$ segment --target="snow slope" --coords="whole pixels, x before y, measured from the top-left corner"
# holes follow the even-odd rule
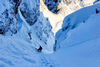
[[[2,5],[0,9],[1,10],[0,15],[0,22],[3,22],[1,23],[0,24],[0,55],[0,67],[30,67],[34,66],[35,67],[39,67],[43,66],[42,64],[44,63],[45,59],[42,53],[53,53],[53,46],[55,42],[54,33],[53,35],[52,28],[48,19],[44,17],[42,12],[39,11],[39,1],[37,0],[22,0],[20,4],[17,9],[17,13],[15,13],[13,8],[15,3],[14,4],[13,0],[3,0],[5,1],[0,0],[0,5]],[[41,45],[43,49],[42,52],[38,52],[35,48],[39,48],[39,45]],[[13,17],[14,21],[12,22],[6,22],[10,19],[8,18],[12,19]],[[17,29],[16,33],[13,34],[12,31],[13,30],[14,31]],[[9,24],[8,28],[7,26],[6,28],[6,24]],[[6,29],[8,30],[4,32],[4,29]],[[52,65],[52,63],[48,65]],[[4,11],[7,10],[7,12]],[[17,23],[13,23],[14,22],[15,22]],[[15,24],[15,26],[14,25],[12,24]],[[16,27],[16,29],[14,28],[15,27]],[[2,27],[3,25],[3,29]],[[13,29],[11,30],[9,29]],[[11,11],[13,12],[10,12]],[[2,14],[3,13],[5,14]],[[2,33],[3,32],[5,33]]]
[[[100,67],[100,48],[99,50],[100,46],[100,18],[99,20],[100,16],[100,12],[99,14],[92,14],[89,18],[85,23],[81,23],[78,27],[68,32],[68,34],[69,38],[68,36],[65,40],[62,41],[64,42],[61,42],[61,49],[60,49],[57,51],[52,55],[50,56],[61,65],[57,66],[60,67],[65,67],[63,66],[70,67]]]
[[[70,36],[67,34],[70,30],[71,30],[75,28],[81,24],[79,23],[85,23],[89,17],[93,14],[96,14],[96,9],[99,8],[100,4],[96,4],[88,7],[86,7],[75,12],[65,17],[64,21],[63,22],[62,29],[59,30],[56,34],[56,38],[58,42],[57,43],[57,47],[58,45],[57,49],[59,47],[61,42],[62,42],[68,37]],[[63,36],[64,35],[66,36]]]
[[[94,13],[93,13],[90,15],[89,16],[85,21],[83,24],[83,22],[79,24],[78,25],[76,28],[72,29],[69,30],[70,31],[66,33],[66,31],[59,32],[62,34],[59,36],[63,36],[65,39],[60,38],[62,37],[58,38],[63,41],[60,41],[60,49],[56,51],[56,52],[51,55],[50,55],[53,60],[54,58],[55,62],[58,62],[59,66],[57,67],[66,67],[64,66],[69,67],[100,67],[100,48],[99,50],[100,46],[100,18],[99,20],[100,16],[100,11],[98,14]],[[96,8],[100,6],[100,2],[99,4],[94,5],[90,7],[89,8],[88,6],[88,10],[94,9],[92,8]],[[78,11],[72,14],[74,16],[75,13],[80,14],[79,12],[82,11],[80,12],[85,11],[83,12],[87,11],[87,9],[86,8],[82,8],[84,9],[81,9]],[[77,19],[75,18],[74,18],[72,19],[76,19],[77,21],[82,18]],[[64,22],[63,25],[67,25],[66,24],[64,24],[68,22]],[[83,13],[85,15],[87,15],[89,14]],[[91,12],[94,10],[90,11]],[[82,17],[82,15],[80,16]],[[83,16],[85,17],[87,16]],[[70,23],[72,23],[71,21]],[[67,30],[69,29],[65,29]]]
[[[51,26],[47,18],[44,18],[43,14],[39,12],[41,14],[38,16],[38,20],[34,23],[36,24],[31,25],[26,21],[29,16],[28,15],[26,19],[25,17],[21,12],[22,5],[18,7],[18,13],[15,15],[17,16],[18,28],[17,33],[11,36],[9,31],[5,32],[5,34],[0,34],[0,67],[66,67],[64,66],[71,67],[99,67],[100,65],[100,45],[100,22],[99,24],[100,18],[100,13],[96,14],[96,8],[99,8],[100,4],[95,4],[95,5],[81,9],[67,16],[64,21],[63,28],[59,31],[58,31],[60,35],[59,36],[58,39],[61,49],[57,50],[56,52],[52,53],[53,51],[53,45],[55,41],[55,39],[51,30]],[[36,51],[35,47],[39,48],[37,47],[41,44],[43,48],[43,51],[41,52]],[[71,18],[70,23],[68,23],[72,25],[71,28],[67,23],[68,17]],[[33,0],[24,0],[24,2],[28,3],[29,2]],[[79,18],[74,17],[76,16],[80,17],[80,15],[79,14],[83,14],[81,16],[83,17]],[[85,11],[91,10],[91,12],[90,13],[86,12]],[[47,40],[46,44],[45,42],[45,37]],[[34,3],[39,2],[35,0]],[[65,28],[67,25],[69,29]],[[53,54],[45,54],[47,53],[51,53]],[[59,37],[63,36],[60,39]],[[5,0],[4,0],[5,2],[7,1]],[[34,6],[31,7],[34,8]],[[72,15],[73,17],[70,16]],[[63,30],[65,31],[60,31]],[[65,32],[68,31],[67,33]],[[20,3],[22,4],[24,3]],[[75,26],[73,25],[75,24]],[[42,37],[41,35],[42,33]],[[39,36],[40,34],[40,38]],[[38,6],[38,3],[37,4]],[[73,27],[74,26],[74,29]],[[41,39],[42,38],[44,39]]]
[[[19,5],[17,9],[16,6],[15,5],[16,3],[12,1],[14,0],[4,0],[4,2],[2,1],[0,1],[1,5],[2,5],[0,9],[1,9],[0,22],[0,31],[2,35],[2,33],[6,35],[4,36],[15,36],[20,38],[20,37],[24,40],[30,42],[32,44],[34,44],[34,47],[37,48],[39,47],[39,45],[43,46],[43,50],[47,53],[52,53],[53,51],[53,46],[55,42],[54,34],[53,34],[52,30],[52,26],[51,26],[49,21],[48,18],[45,18],[42,13],[42,12],[39,11],[39,0],[21,0]],[[16,10],[14,9],[16,8]]]
[[[77,27],[73,29],[68,32],[68,37],[64,40],[61,42],[61,48],[52,54],[48,55],[44,54],[44,56],[45,58],[51,60],[51,58],[54,63],[55,61],[55,65],[52,67],[100,67],[100,48],[99,50],[100,46],[100,18],[99,20],[100,16],[100,13],[96,14],[95,12],[95,14],[91,14],[91,16],[87,19],[85,23],[80,23],[78,27],[77,25]],[[92,5],[94,6],[90,6],[93,7],[97,5]],[[87,9],[91,9],[90,7]],[[64,34],[63,36],[65,36]]]

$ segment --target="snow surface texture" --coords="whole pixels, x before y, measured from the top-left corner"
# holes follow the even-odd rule
[[[40,0],[40,11],[42,11],[45,17],[48,17],[53,28],[52,27],[52,31],[53,31],[55,35],[57,31],[62,28],[62,26],[61,28],[64,19],[67,15],[72,13],[73,12],[74,12],[79,9],[93,4],[94,0],[81,0],[83,1],[79,0],[59,0],[61,1],[57,0],[49,0],[51,1],[46,0],[46,3],[51,4],[54,4],[54,6],[52,5],[49,7],[48,7],[44,5],[44,4],[43,0]],[[54,9],[55,11],[55,9],[59,10],[59,9],[61,10],[57,12],[60,12],[57,14],[55,14],[49,11],[48,8],[50,8],[50,7],[53,8],[52,11]],[[57,1],[57,3],[54,2]],[[59,1],[59,5],[58,3]]]

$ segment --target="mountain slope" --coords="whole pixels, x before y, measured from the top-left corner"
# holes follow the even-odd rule
[[[100,48],[99,50],[100,46],[100,18],[99,20],[100,16],[100,11],[99,13],[95,14],[97,13],[92,14],[86,19],[84,23],[83,22],[79,24],[78,25],[78,26],[73,29],[70,29],[70,30],[67,34],[66,31],[62,31],[62,34],[60,31],[61,35],[60,36],[62,36],[66,39],[63,39],[61,37],[58,39],[62,40],[61,39],[63,40],[61,41],[60,42],[60,49],[56,51],[56,52],[51,55],[50,55],[52,59],[54,59],[57,63],[58,61],[59,66],[57,67],[65,67],[63,66],[70,67],[99,67],[100,65]],[[99,4],[97,4],[90,7],[88,7],[88,10],[91,10],[91,7],[93,7],[98,8],[96,7],[100,6],[100,2]],[[86,8],[83,8],[83,9],[79,10],[82,12],[83,11],[81,10],[85,11],[87,10],[83,10],[84,9]],[[62,24],[66,26],[66,24],[64,24],[68,22],[65,22]],[[75,13],[79,13],[79,11],[78,11]],[[82,14],[86,15],[84,14],[88,15],[85,13]],[[73,12],[72,16],[74,14]],[[80,18],[77,20],[78,21]],[[68,30],[67,28],[66,30]]]
[[[43,57],[42,52],[45,53],[53,53],[53,46],[55,42],[54,34],[53,33],[51,29],[53,29],[52,28],[48,19],[43,16],[42,12],[39,11],[39,1],[37,0],[21,0],[20,5],[16,9],[17,11],[15,12],[13,8],[16,3],[12,0],[0,0],[0,6],[1,4],[0,13],[0,33],[1,31],[0,36],[0,67],[25,67],[30,66],[30,67],[34,66],[37,67],[42,66],[42,60],[41,60]],[[39,48],[39,45],[41,45],[43,49],[41,53],[37,52],[38,51],[34,48]],[[12,21],[8,21],[11,19],[12,19]],[[6,31],[4,30],[7,29]],[[17,33],[12,33],[15,32]]]
[[[46,1],[47,4],[52,4],[49,6],[50,5],[46,6],[43,1],[44,0],[40,0],[40,12],[41,10],[46,18],[47,16],[53,28],[52,27],[52,31],[53,31],[55,35],[57,31],[62,28],[61,26],[65,17],[73,12],[74,12],[79,9],[84,7],[89,6],[93,4],[94,0],[87,0],[89,1],[85,0],[80,1],[82,0],[59,0],[61,1],[57,0],[49,0],[51,1],[47,0]],[[59,13],[55,14],[51,12],[53,11],[51,11],[47,8],[51,8],[52,10],[56,10],[54,9],[59,10],[59,9],[61,10],[57,12]],[[57,1],[57,3],[54,2]]]
[[[67,33],[71,30],[75,28],[81,24],[79,23],[86,23],[87,19],[93,14],[96,14],[96,9],[99,8],[100,4],[96,4],[92,6],[86,7],[75,12],[65,17],[62,27],[63,28],[59,30],[56,34],[56,38],[58,42],[57,43],[58,47],[57,48],[59,47],[61,42],[62,42],[68,37],[69,37]],[[66,36],[63,36],[64,35]]]
[[[2,6],[1,8],[0,23],[0,30],[1,34],[4,34],[4,36],[13,36],[11,37],[15,36],[20,38],[20,37],[24,40],[28,42],[31,42],[29,43],[34,45],[33,46],[38,48],[40,46],[38,45],[45,46],[45,49],[43,46],[43,50],[47,51],[48,53],[48,51],[52,53],[53,51],[53,47],[55,40],[54,35],[51,29],[52,29],[52,25],[51,27],[49,20],[43,16],[42,12],[39,11],[39,1],[37,0],[36,1],[32,0],[28,1],[29,0],[22,0],[20,1],[20,5],[17,8],[15,7],[17,6],[13,6],[17,3],[12,0],[10,1],[3,0],[6,2],[2,2],[2,1],[0,2]],[[16,8],[17,9],[14,9],[14,7]],[[15,11],[16,10],[16,13]]]
[[[57,50],[57,51],[53,53],[53,48],[55,41],[55,40],[50,23],[47,18],[44,17],[42,12],[38,11],[39,10],[39,6],[35,6],[40,4],[38,0],[22,0],[18,8],[18,12],[10,15],[8,10],[8,14],[15,19],[16,19],[17,23],[15,26],[11,24],[8,30],[4,33],[0,34],[0,67],[66,67],[64,66],[71,67],[99,67],[100,65],[100,23],[100,8],[99,10],[100,3],[94,5],[89,7],[83,8],[65,17],[62,27],[63,28],[59,30],[56,36],[57,40],[56,48],[61,48]],[[8,0],[4,0],[4,2],[2,1],[0,2],[2,6],[0,9],[2,9],[0,14],[1,14],[8,8],[3,6],[3,4],[10,5]],[[38,48],[39,46],[40,44],[43,48],[42,52],[38,52],[35,48]],[[17,31],[16,33],[12,34],[10,28],[13,29],[15,29],[12,27],[16,27]],[[1,20],[5,20],[10,16],[5,17],[5,15],[0,15],[0,17],[4,17],[5,18],[0,18],[0,22]],[[34,20],[31,22],[29,22],[30,19]],[[3,24],[6,24],[6,22],[3,22]],[[1,25],[0,27],[4,25],[0,24]],[[32,18],[35,17],[35,19]],[[0,30],[1,31],[4,29]],[[4,8],[5,10],[3,10]],[[6,28],[5,26],[4,28]],[[10,9],[10,6],[9,7]],[[12,10],[13,12],[13,9]],[[91,12],[88,12],[89,11]],[[24,12],[26,13],[23,13]]]

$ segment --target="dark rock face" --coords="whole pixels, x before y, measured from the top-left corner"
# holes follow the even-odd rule
[[[0,20],[0,34],[4,34],[5,30],[3,24],[2,20],[1,22]]]
[[[0,28],[1,34],[3,34],[8,31],[9,31],[13,34],[15,34],[17,30],[17,24],[16,15],[14,11],[15,5],[13,2],[9,1],[9,4],[8,4],[10,8],[6,8],[4,4],[4,6],[5,10],[1,13],[0,18]]]
[[[17,4],[19,0],[12,0]]]
[[[58,0],[45,0],[45,3],[49,10],[54,13],[57,13],[57,5],[58,5],[60,1]]]

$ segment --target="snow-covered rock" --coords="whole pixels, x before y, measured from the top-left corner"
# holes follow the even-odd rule
[[[55,35],[56,33],[60,28],[61,30],[61,26],[65,17],[73,12],[74,12],[79,9],[84,7],[89,6],[93,4],[94,0],[45,0],[47,4],[52,4],[48,6],[45,6],[43,0],[40,0],[40,9],[43,13],[45,17],[48,17],[53,28],[52,27],[52,31],[53,31]],[[52,10],[55,10],[56,8],[56,11],[59,10],[57,14],[52,13],[51,14]],[[49,10],[51,9],[47,10],[49,9],[47,8],[51,8],[52,7],[51,13],[50,11]],[[57,1],[57,3],[54,2]]]
[[[61,1],[58,6],[58,8],[59,10],[61,7],[61,11],[60,11],[62,15],[66,16],[67,15],[83,7],[89,6],[93,4],[94,0],[87,0],[89,1],[85,0],[61,0]]]
[[[32,66],[37,67],[42,66],[40,61],[43,57],[44,59],[43,55],[40,54],[42,53],[53,53],[53,46],[55,42],[55,38],[53,33],[52,31],[52,27],[48,19],[44,17],[42,12],[40,12],[39,7],[39,0],[4,0],[0,0],[0,32],[0,67],[29,67],[27,66],[32,67]],[[40,45],[43,47],[42,51],[39,55],[39,53],[36,49],[36,48],[38,49]]]
[[[43,1],[50,11],[56,14],[57,12],[58,14],[59,9],[58,11],[57,7],[59,3],[59,0],[46,0],[44,1]]]
[[[16,12],[15,14],[16,7],[14,2],[9,0],[6,1],[6,0],[2,1],[0,1],[0,7],[1,5],[0,12],[0,33],[3,34],[8,31],[12,33],[10,34],[14,34],[17,33],[17,25]]]
[[[15,37],[13,38],[17,37],[21,39],[27,41],[25,42],[30,42],[30,45],[31,43],[34,47],[35,48],[39,48],[39,46],[40,44],[43,48],[43,52],[48,53],[52,53],[53,51],[53,46],[55,42],[55,40],[54,35],[52,31],[52,27],[48,19],[49,18],[45,18],[42,13],[42,12],[39,11],[39,0],[20,0],[16,2],[15,0],[3,0],[5,1],[0,1],[1,8],[0,9],[1,9],[0,14],[0,34],[4,34],[5,38],[6,36]]]
[[[37,2],[34,1],[36,0],[29,0],[31,1],[26,0],[22,0],[20,7],[21,6],[20,8],[21,12],[28,24],[32,25],[37,21],[40,14],[39,7],[39,1],[37,0]],[[33,5],[33,3],[34,3],[34,4]]]

